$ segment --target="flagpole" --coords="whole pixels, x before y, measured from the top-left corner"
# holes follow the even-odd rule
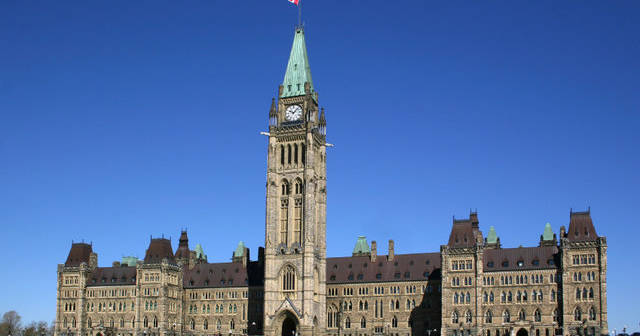
[[[298,25],[301,26],[302,24],[302,0],[299,0],[299,4],[298,7],[299,11],[298,20]]]

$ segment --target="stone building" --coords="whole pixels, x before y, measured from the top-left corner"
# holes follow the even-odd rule
[[[395,254],[394,242],[389,240],[387,255],[379,255],[376,242],[368,243],[365,237],[359,237],[351,256],[332,258],[326,256],[327,152],[325,114],[312,81],[303,28],[295,29],[293,44],[283,82],[269,109],[269,132],[266,192],[265,247],[259,248],[257,260],[251,260],[249,249],[240,241],[228,263],[210,263],[200,244],[190,249],[187,232],[182,232],[174,253],[170,239],[151,238],[143,260],[127,257],[109,267],[101,267],[91,244],[73,243],[64,264],[57,266],[56,336],[143,336],[194,335],[363,336],[386,335],[400,336],[525,335],[594,335],[607,333],[606,292],[606,238],[597,235],[589,212],[571,212],[568,232],[562,226],[558,238],[547,224],[537,247],[503,248],[493,227],[483,237],[476,212],[463,220],[454,220],[448,243],[435,252],[412,254]]]

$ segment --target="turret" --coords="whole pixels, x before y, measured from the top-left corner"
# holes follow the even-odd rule
[[[500,242],[500,238],[498,237],[496,232],[494,226],[490,226],[490,229],[488,234],[486,238],[485,239],[485,247],[488,248],[500,248],[501,246]]]
[[[249,250],[245,245],[243,241],[240,241],[237,246],[232,255],[232,262],[237,263],[242,263],[244,268],[245,267],[246,267],[249,260]]]
[[[556,246],[557,244],[557,240],[556,235],[552,230],[551,225],[550,223],[546,223],[545,228],[543,233],[540,237],[540,242],[539,246]]]
[[[269,113],[269,126],[277,126],[278,122],[278,118],[277,114],[276,103],[275,98],[272,98],[272,101]]]
[[[371,251],[367,242],[365,236],[359,236],[358,238],[352,254],[354,256],[369,256],[371,255]]]
[[[190,253],[188,240],[187,231],[183,230],[181,233],[179,241],[179,245],[175,253],[176,262],[180,263],[188,267],[189,263],[189,259]]]

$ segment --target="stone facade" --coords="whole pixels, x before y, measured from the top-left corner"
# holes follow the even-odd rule
[[[58,266],[55,336],[156,336],[185,335],[354,336],[391,335],[395,336],[530,335],[594,335],[607,333],[606,285],[606,238],[597,235],[589,212],[571,213],[568,231],[562,226],[558,240],[547,225],[537,247],[502,248],[494,228],[485,238],[480,230],[477,213],[471,213],[468,219],[454,220],[448,243],[437,252],[395,255],[394,241],[389,240],[388,255],[378,255],[376,242],[368,244],[365,237],[359,237],[352,256],[333,258],[326,257],[327,152],[325,111],[318,106],[318,95],[312,83],[303,30],[300,26],[296,31],[285,78],[269,110],[268,155],[266,191],[265,248],[259,248],[257,260],[251,261],[249,249],[240,241],[228,263],[209,263],[201,245],[191,250],[187,233],[182,231],[175,253],[169,240],[163,238],[151,239],[143,260],[128,257],[107,267],[98,267],[98,257],[90,244],[74,243],[64,264]]]

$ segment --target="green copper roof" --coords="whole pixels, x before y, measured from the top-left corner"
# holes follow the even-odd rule
[[[497,242],[497,235],[494,226],[491,226],[488,234],[486,239],[488,244],[496,244]]]
[[[202,247],[201,244],[197,244],[195,248],[196,256],[196,258],[201,259],[206,259],[206,255],[205,255]]]
[[[553,232],[550,223],[546,223],[544,231],[542,237],[544,241],[549,241],[553,240]]]
[[[300,27],[296,29],[293,43],[283,83],[283,90],[281,98],[305,95],[304,84],[309,81],[311,92],[314,92],[309,62],[307,52],[303,28]]]
[[[359,236],[356,244],[353,251],[354,254],[363,254],[370,253],[370,248],[366,240],[366,236]]]
[[[130,256],[126,256],[122,258],[122,260],[121,264],[124,265],[126,264],[128,266],[133,267],[137,265],[138,258],[136,257]]]
[[[243,257],[245,252],[245,246],[243,241],[240,241],[238,244],[236,249],[233,254],[233,257]]]

